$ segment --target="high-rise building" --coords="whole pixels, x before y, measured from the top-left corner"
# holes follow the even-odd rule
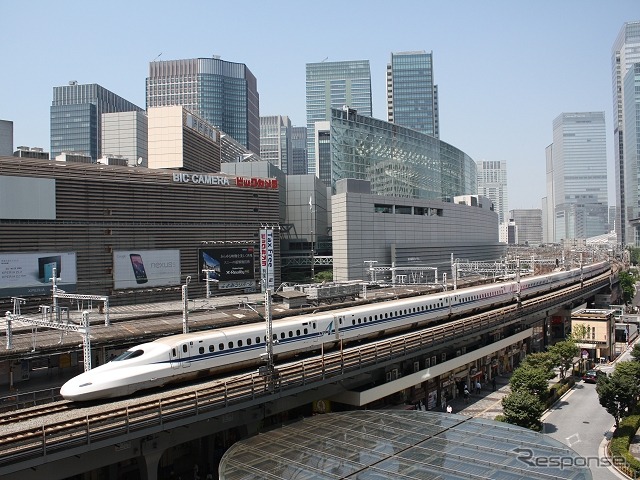
[[[102,155],[123,157],[127,159],[128,165],[148,167],[148,119],[145,112],[137,111],[132,112],[125,112],[105,113],[102,117]]]
[[[50,111],[51,144],[50,157],[55,159],[61,152],[75,152],[90,156],[94,163],[101,155],[102,114],[113,112],[143,111],[139,107],[97,84],[79,84],[75,81],[71,81],[67,86],[53,87],[53,99]]]
[[[387,67],[387,101],[388,121],[439,138],[439,122],[437,85],[434,85],[433,64],[433,52],[417,51],[403,52],[391,53],[391,60]]]
[[[638,197],[638,172],[635,164],[626,160],[624,156],[625,150],[624,142],[625,138],[624,128],[625,124],[625,107],[626,102],[624,84],[625,76],[633,64],[640,62],[640,21],[624,23],[612,48],[613,123],[614,134],[616,201],[617,201],[616,229],[619,244],[625,245],[638,243],[637,235],[630,229],[629,219],[638,217],[637,213]]]
[[[292,152],[291,159],[292,163],[289,169],[289,175],[302,175],[307,174],[307,127],[292,127]]]
[[[331,117],[331,108],[340,108],[347,106],[356,110],[359,115],[372,117],[371,76],[369,60],[360,60],[358,61],[349,61],[310,63],[306,64],[306,102],[307,124],[307,149],[308,173],[316,174],[315,133],[315,121],[328,121]]]
[[[260,131],[259,98],[256,78],[244,64],[225,61],[216,56],[212,58],[187,59],[151,62],[149,66],[149,76],[146,81],[146,96],[147,108],[163,106],[180,105],[191,111],[209,124],[231,136],[237,141],[256,154],[260,155]]]
[[[542,209],[514,209],[509,212],[509,217],[517,227],[517,243],[532,246],[537,246],[543,243],[542,213]]]
[[[555,242],[568,239],[587,238],[606,233],[608,221],[607,165],[606,156],[606,133],[604,112],[579,112],[577,113],[561,113],[553,122],[553,143],[551,148],[547,147],[551,154],[552,195],[546,195],[553,198]]]
[[[507,166],[505,161],[489,161],[483,160],[477,162],[477,170],[478,194],[490,198],[494,205],[494,210],[499,214],[499,223],[501,224],[505,222],[509,219],[508,214],[507,173]]]
[[[292,166],[292,127],[289,117],[277,115],[275,116],[266,116],[260,117],[260,158],[276,166],[285,174],[289,174]]]
[[[0,156],[11,156],[13,153],[13,122],[5,120],[0,120]]]
[[[626,217],[629,227],[627,231],[626,244],[632,243],[636,247],[640,247],[640,170],[637,165],[640,160],[640,61],[631,66],[625,75],[623,84],[624,100],[624,124],[623,153],[625,166],[629,177],[626,182],[627,188],[631,188],[635,195],[633,205],[627,202]],[[627,199],[631,201],[632,197],[628,194]],[[640,44],[637,49],[640,51]]]

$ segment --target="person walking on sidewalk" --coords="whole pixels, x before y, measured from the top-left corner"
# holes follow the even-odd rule
[[[464,399],[465,403],[468,403],[469,399],[469,397],[470,393],[467,385],[465,383],[464,387],[463,396],[464,394]]]
[[[475,385],[476,387],[476,394],[480,394],[482,386],[480,381],[478,380],[477,380]]]

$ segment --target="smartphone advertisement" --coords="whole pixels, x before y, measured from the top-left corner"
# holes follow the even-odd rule
[[[180,250],[130,250],[114,252],[113,268],[114,276],[114,289],[122,289],[143,288],[161,286],[172,286],[180,284]]]
[[[238,247],[236,248],[213,248],[199,249],[198,254],[198,263],[199,277],[200,281],[206,281],[206,276],[209,275],[209,280],[218,282],[218,288],[222,289],[229,288],[246,288],[255,286],[254,257],[254,247]]]
[[[12,254],[0,253],[0,297],[51,295],[52,279],[55,271],[58,287],[70,293],[75,291],[77,282],[76,265],[76,254],[69,252],[39,252],[35,253],[18,253]]]

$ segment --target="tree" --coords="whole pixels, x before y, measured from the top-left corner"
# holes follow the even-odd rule
[[[579,342],[585,339],[588,334],[588,330],[587,326],[583,323],[573,324],[570,338],[575,342]]]
[[[625,303],[629,303],[633,299],[635,292],[635,288],[634,288],[636,281],[635,277],[629,272],[622,271],[618,274],[620,286],[622,290],[623,294],[623,299]]]
[[[631,263],[636,265],[640,263],[640,248],[634,247],[628,247],[628,248],[630,255],[630,259]]]
[[[548,352],[538,352],[527,355],[522,365],[527,365],[541,370],[547,372],[547,379],[551,379],[555,377],[556,373],[552,370],[555,366],[555,360],[552,355]]]
[[[540,423],[540,418],[544,410],[544,406],[540,401],[537,396],[525,389],[519,389],[512,392],[502,399],[503,413],[505,421],[508,423],[539,431],[541,426]]]
[[[567,371],[572,368],[574,358],[579,355],[580,350],[576,343],[573,339],[563,341],[559,342],[552,346],[548,350],[549,354],[554,358],[556,364],[560,370],[560,378],[564,379]]]
[[[513,372],[510,381],[510,386],[512,391],[525,390],[535,396],[541,398],[545,398],[548,392],[548,372],[540,368],[532,367],[531,365],[524,363]]]
[[[633,348],[630,354],[635,362],[639,362],[640,364],[640,344],[636,343]]]
[[[600,404],[614,417],[616,428],[618,428],[620,419],[630,413],[638,394],[638,388],[637,381],[629,375],[623,374],[617,374],[617,370],[609,377],[603,376],[599,378],[596,387]]]

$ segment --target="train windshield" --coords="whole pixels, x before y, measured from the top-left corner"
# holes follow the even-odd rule
[[[124,352],[118,356],[113,359],[112,361],[120,361],[127,360],[141,356],[144,352],[144,351],[139,349],[137,350],[129,350]]]

